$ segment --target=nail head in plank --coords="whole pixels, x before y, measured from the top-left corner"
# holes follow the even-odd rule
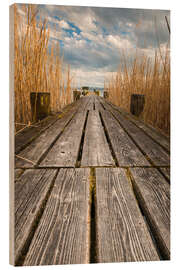
[[[133,193],[132,188],[126,176],[124,169],[118,168],[98,168],[96,171],[96,190],[97,212],[97,236],[98,262],[102,263],[107,262],[117,262],[140,261],[150,261],[159,260],[159,257],[155,248],[149,232],[140,211]]]
[[[46,265],[69,264],[74,264],[89,263],[89,251],[90,247],[89,238],[89,211],[90,213],[89,204],[90,199],[89,182],[89,169],[72,169],[60,169],[50,196],[39,224],[24,262],[24,265]]]
[[[131,168],[130,170],[132,174],[133,178],[133,185],[138,198],[140,204],[151,226],[151,228],[163,255],[166,259],[170,259],[170,186],[161,174],[156,168]]]
[[[95,110],[89,112],[88,117],[85,133],[84,145],[83,148],[81,166],[113,166],[116,164],[115,163],[112,156],[107,142],[102,124],[100,119],[99,112]]]

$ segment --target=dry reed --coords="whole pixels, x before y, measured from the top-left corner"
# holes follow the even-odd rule
[[[30,92],[50,92],[51,98],[51,110],[56,112],[63,108],[66,105],[72,102],[72,96],[71,85],[72,79],[70,73],[70,67],[65,71],[63,59],[60,55],[60,47],[54,44],[50,48],[50,31],[48,28],[46,20],[42,21],[41,18],[38,22],[36,18],[37,13],[37,9],[36,5],[23,5],[23,9],[25,16],[25,22],[22,16],[18,13],[18,9],[15,3],[14,8],[14,46],[15,50],[14,55],[14,64],[15,74],[14,78],[15,100],[15,123],[26,124],[31,123],[32,119],[30,101]],[[16,124],[16,129],[19,129],[20,125]]]
[[[114,104],[121,107],[129,112],[130,110],[130,104],[131,94],[145,94],[145,105],[144,110],[141,116],[144,121],[151,124],[155,127],[161,129],[165,133],[169,135],[170,129],[170,54],[169,50],[168,45],[164,51],[160,49],[155,51],[155,55],[152,59],[144,54],[140,55],[137,51],[131,63],[128,63],[127,58],[123,52],[122,61],[118,71],[113,77],[108,79],[105,83],[105,87],[109,92],[109,100]]]

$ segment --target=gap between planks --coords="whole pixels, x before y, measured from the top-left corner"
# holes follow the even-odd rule
[[[126,119],[130,121],[140,129],[150,138],[156,143],[160,146],[169,154],[170,154],[169,138],[159,132],[158,134],[158,132],[155,128],[150,126],[141,120],[136,118],[135,116],[131,115],[128,113],[121,110],[121,108],[116,108],[118,107],[110,103],[106,102],[106,104],[110,106],[113,111],[113,109],[115,110],[120,114],[124,116]],[[161,138],[163,138],[163,143],[161,142],[160,141]]]

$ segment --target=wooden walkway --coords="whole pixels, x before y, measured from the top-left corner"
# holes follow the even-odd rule
[[[140,121],[98,96],[87,96],[66,107],[65,111],[58,115],[48,117],[33,127],[28,128],[16,135],[15,140],[15,265],[23,265],[78,264],[96,262],[152,261],[170,259],[170,144],[168,139],[153,128]]]

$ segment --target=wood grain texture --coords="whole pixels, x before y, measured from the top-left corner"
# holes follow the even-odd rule
[[[60,169],[46,207],[35,234],[24,262],[24,265],[46,265],[69,264],[74,264],[89,263],[89,257],[89,202],[90,198],[89,189],[89,169],[72,169]]]
[[[78,100],[77,102],[70,104],[69,104],[63,108],[63,111],[54,115],[51,115],[47,117],[41,121],[36,123],[32,126],[25,128],[22,132],[18,133],[15,137],[15,153],[17,154],[21,151],[29,144],[35,139],[43,132],[53,124],[57,121],[56,120],[65,115],[67,112],[76,110],[80,105],[82,101]]]
[[[53,116],[49,116],[43,120],[38,123],[38,122],[36,123],[32,126],[26,128],[15,136],[15,152],[16,154],[20,152],[23,149],[32,141],[40,135],[43,131],[54,123],[57,119],[57,115]]]
[[[129,113],[124,111],[124,110],[118,107],[113,104],[109,103],[109,105],[110,105],[117,110],[123,115],[125,116],[131,121],[144,131],[147,134],[152,138],[159,144],[165,148],[169,153],[170,151],[170,138],[159,132],[154,127],[149,125],[145,123],[140,119],[138,119]]]
[[[170,189],[169,185],[158,170],[154,168],[133,168],[129,170],[132,172],[133,180],[133,185],[136,193],[138,197],[139,202],[149,222],[155,238],[156,238],[160,249],[166,259],[170,259]]]
[[[162,173],[170,183],[170,168],[164,168],[166,167],[162,168],[159,168]]]
[[[75,167],[78,156],[78,151],[79,151],[82,134],[86,117],[86,114],[82,112],[78,112],[67,127],[65,129],[63,133],[50,150],[45,158],[40,164],[39,166],[44,167],[42,166],[51,167]]]
[[[150,164],[144,156],[140,151],[138,147],[136,146],[128,135],[112,115],[111,113],[106,110],[105,110],[101,112],[101,113],[103,121],[107,130],[108,135],[110,140],[117,159],[118,161],[118,165],[121,166],[150,166]]]
[[[79,100],[79,103],[78,112],[82,112],[86,113],[87,112],[87,108],[88,104],[90,101],[88,96],[83,96],[85,97],[81,97]]]
[[[24,171],[23,169],[15,169],[14,177],[14,181],[16,181],[20,180],[20,177]]]
[[[128,115],[129,120],[133,122],[135,124],[140,128],[153,139],[159,144],[165,148],[169,153],[170,151],[170,142],[168,138],[167,136],[167,138],[161,134],[160,134],[156,131],[145,124],[143,122],[139,121],[138,120],[133,118]]]
[[[33,228],[35,225],[39,215],[42,207],[46,200],[46,197],[56,173],[56,170],[44,170],[46,169],[39,170],[31,169],[25,171],[22,175],[20,180],[16,182],[15,187],[15,261],[17,262],[19,258],[22,253],[25,246],[30,236],[33,232]]]
[[[52,125],[47,129],[36,139],[28,146],[16,156],[15,160],[15,164],[16,168],[21,167],[22,168],[30,167],[34,167],[38,163],[41,158],[51,146],[53,143],[62,132],[66,126],[72,118],[74,116],[75,112],[76,111],[72,110],[66,114],[65,115],[65,116],[60,119],[59,119]]]
[[[94,95],[90,96],[87,96],[87,97],[89,101],[86,107],[86,111],[87,110],[91,111],[94,110],[95,103],[95,99]]]
[[[134,124],[123,116],[118,112],[116,110],[112,110],[113,115],[115,116],[123,127],[134,140],[136,143],[140,148],[151,160],[155,166],[169,166],[170,161],[170,157],[168,153],[158,144],[148,136],[139,128]]]
[[[81,166],[113,166],[116,164],[115,163],[112,156],[107,142],[102,124],[100,119],[99,112],[94,110],[89,112],[88,117],[87,124],[85,132],[85,136],[83,149],[82,156]]]
[[[96,178],[97,222],[97,238],[98,262],[104,263],[105,262],[119,262],[142,261],[150,261],[159,260],[159,257],[154,246],[148,230],[143,218],[139,209],[130,184],[126,177],[124,169],[118,168],[98,168],[96,171]]]
[[[13,233],[11,232],[15,245],[12,249],[15,254],[15,261],[28,265],[76,264],[93,262],[97,258],[99,262],[151,261],[160,259],[155,246],[155,241],[164,259],[170,259],[170,227],[169,206],[170,202],[169,187],[170,172],[169,163],[169,144],[167,140],[159,134],[128,114],[123,112],[99,96],[85,96],[67,107],[67,111],[63,115],[61,119],[47,120],[50,122],[38,123],[39,129],[25,129],[19,137],[17,147],[18,155],[25,159],[16,159],[17,168],[14,172],[13,183],[15,190],[15,200],[13,215],[15,222]],[[90,168],[75,169],[76,166],[87,167],[109,167],[122,166],[129,167],[127,176],[127,170],[122,168],[96,168],[96,185],[90,184]],[[136,166],[152,167],[152,163],[159,168],[129,168]],[[156,241],[152,240],[150,229]],[[130,173],[132,177],[132,185],[129,177]],[[38,164],[38,168],[32,168]],[[137,203],[141,206],[141,212]]]
[[[103,111],[101,110],[105,111],[104,110],[103,106],[101,105],[100,100],[101,100],[99,96],[95,96],[95,110],[99,111]]]

